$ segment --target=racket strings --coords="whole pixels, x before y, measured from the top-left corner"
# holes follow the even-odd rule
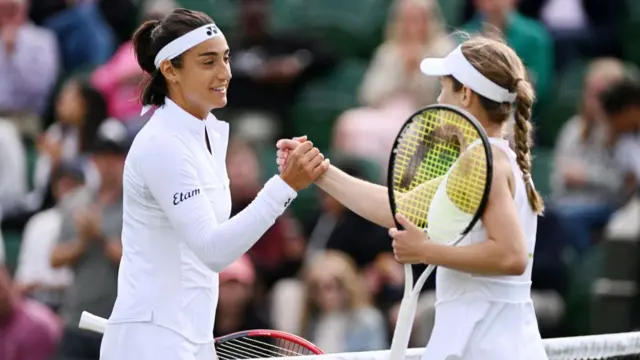
[[[216,351],[220,360],[257,359],[262,358],[271,358],[288,357],[308,355],[313,355],[312,351],[299,344],[289,340],[265,337],[238,337],[240,338],[231,339],[220,343],[216,343]]]
[[[442,181],[446,178],[446,190],[448,198],[462,211],[469,214],[474,214],[480,206],[484,193],[487,171],[485,154],[478,131],[465,117],[451,111],[433,109],[423,112],[413,118],[411,124],[404,129],[395,151],[395,161],[392,175],[394,191],[398,194],[397,210],[415,224],[424,228],[427,224],[428,212],[431,202]]]

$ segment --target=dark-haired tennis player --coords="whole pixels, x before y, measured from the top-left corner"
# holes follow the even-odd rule
[[[157,110],[136,137],[127,156],[124,173],[123,253],[119,271],[117,299],[102,341],[101,360],[216,360],[213,341],[213,325],[218,297],[218,273],[248,250],[276,220],[296,196],[297,191],[306,187],[328,168],[328,162],[310,142],[305,142],[293,151],[286,171],[270,179],[252,203],[244,210],[230,219],[231,202],[225,160],[228,137],[228,125],[216,119],[209,111],[226,105],[226,94],[231,76],[229,65],[229,49],[225,37],[209,17],[199,12],[177,9],[163,19],[145,22],[135,33],[133,40],[139,65],[152,77],[142,96],[143,104],[157,106]]]
[[[435,326],[423,357],[427,360],[524,360],[547,360],[530,296],[531,274],[538,216],[543,210],[543,203],[531,180],[530,127],[531,108],[534,101],[534,91],[526,78],[526,70],[515,52],[502,42],[481,37],[476,37],[466,41],[443,59],[424,59],[420,69],[427,75],[441,76],[442,90],[437,102],[457,106],[466,110],[478,119],[489,137],[493,152],[493,177],[487,207],[480,221],[457,247],[451,247],[440,243],[454,240],[471,219],[471,215],[458,209],[446,193],[446,176],[431,201],[426,234],[400,215],[398,220],[406,230],[395,230],[385,187],[368,183],[348,176],[333,166],[315,182],[325,191],[356,213],[376,223],[390,228],[396,258],[403,263],[425,263],[439,266],[436,277],[436,313]],[[287,152],[300,146],[293,140],[279,140],[278,164],[288,166]],[[503,137],[505,125],[513,112],[515,117],[515,152]]]

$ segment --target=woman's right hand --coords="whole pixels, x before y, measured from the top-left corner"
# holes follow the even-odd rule
[[[302,190],[307,187],[316,179],[324,173],[330,166],[329,160],[324,157],[317,148],[313,147],[313,143],[309,141],[304,141],[291,151],[287,157],[286,166],[280,174],[281,178],[291,187],[296,191]]]

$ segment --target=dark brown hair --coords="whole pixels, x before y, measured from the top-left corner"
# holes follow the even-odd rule
[[[465,57],[477,70],[494,83],[517,94],[515,102],[515,146],[516,160],[523,174],[528,200],[533,211],[540,215],[544,210],[544,203],[541,197],[534,188],[531,179],[531,162],[532,128],[530,121],[535,95],[532,85],[526,78],[526,70],[521,60],[517,55],[515,51],[499,40],[478,36],[466,40],[462,45],[462,51]],[[481,105],[488,115],[490,120],[501,124],[507,121],[513,110],[513,105],[507,102],[499,103],[478,94]],[[460,82],[452,78],[455,91],[459,91],[464,87]]]
[[[164,97],[168,95],[168,88],[165,77],[160,70],[155,67],[154,60],[159,51],[170,42],[183,35],[195,29],[208,24],[213,24],[213,20],[207,15],[201,12],[179,8],[174,10],[168,15],[162,19],[145,21],[135,32],[132,39],[138,63],[143,70],[151,76],[146,81],[141,97],[141,101],[143,105],[164,105]],[[182,55],[171,60],[171,65],[179,69],[182,65]]]

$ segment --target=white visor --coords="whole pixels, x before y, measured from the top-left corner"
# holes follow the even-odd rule
[[[493,101],[501,103],[505,102],[512,103],[516,100],[516,93],[509,92],[508,90],[494,83],[479,72],[464,56],[460,45],[444,58],[428,58],[421,61],[420,68],[425,75],[440,76],[445,76],[449,75],[453,77],[457,80],[477,93]]]
[[[160,69],[160,64],[165,60],[172,60],[186,51],[199,44],[209,39],[223,35],[220,29],[214,24],[209,24],[193,30],[175,39],[161,49],[155,57],[154,62],[156,69]]]

